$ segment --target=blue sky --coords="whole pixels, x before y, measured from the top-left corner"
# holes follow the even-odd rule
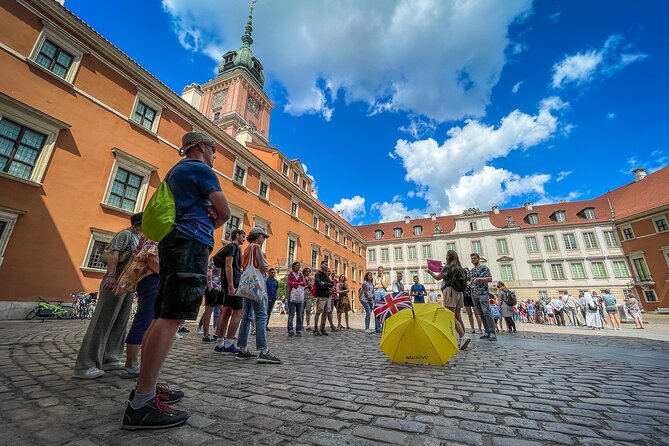
[[[565,2],[517,0],[461,3],[442,0],[309,0],[258,0],[254,15],[254,53],[264,64],[267,80],[266,91],[275,104],[270,131],[271,144],[291,158],[300,158],[316,181],[320,200],[342,211],[354,223],[396,220],[408,215],[459,213],[466,208],[514,207],[531,200],[536,203],[591,198],[632,180],[629,170],[637,165],[652,170],[667,165],[667,148],[669,39],[663,19],[669,16],[669,3],[660,1]],[[67,0],[65,5],[176,92],[192,82],[203,83],[212,78],[221,53],[239,47],[249,1],[213,0],[116,1],[113,8],[82,0]]]

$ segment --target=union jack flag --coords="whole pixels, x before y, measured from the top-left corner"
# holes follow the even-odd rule
[[[404,309],[408,309],[412,307],[411,299],[407,291],[397,293],[393,294],[389,293],[384,296],[383,299],[376,303],[374,307],[374,314],[379,320],[382,325],[387,318],[388,318],[399,311]]]

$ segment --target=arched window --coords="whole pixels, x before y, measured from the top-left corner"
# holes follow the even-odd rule
[[[423,230],[422,226],[418,225],[417,225],[413,227],[413,234],[416,235],[421,235],[423,234]]]
[[[379,230],[375,230],[374,235],[375,239],[378,240],[382,239],[384,234],[382,230],[378,229]]]

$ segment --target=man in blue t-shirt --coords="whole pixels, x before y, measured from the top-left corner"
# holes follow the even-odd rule
[[[267,307],[267,331],[270,331],[269,324],[269,320],[274,306],[277,299],[277,295],[279,286],[279,282],[276,278],[276,270],[273,268],[269,268],[269,276],[266,281],[266,288],[268,300]]]
[[[414,301],[414,303],[425,303],[425,299],[426,291],[424,285],[419,283],[419,277],[414,275],[413,279],[414,283],[411,287],[410,291]]]
[[[185,422],[189,415],[186,411],[174,409],[166,405],[176,402],[184,396],[183,392],[170,390],[167,386],[157,384],[162,366],[170,350],[178,328],[186,319],[193,320],[197,317],[207,283],[206,275],[209,255],[214,245],[213,231],[224,224],[230,217],[229,205],[221,189],[218,178],[212,168],[216,151],[216,142],[205,133],[192,131],[184,134],[179,154],[186,157],[174,166],[165,178],[173,194],[176,207],[176,220],[173,230],[160,241],[158,248],[160,267],[160,281],[154,321],[143,339],[142,362],[136,388],[131,392],[122,423],[123,429],[156,429],[174,426]]]

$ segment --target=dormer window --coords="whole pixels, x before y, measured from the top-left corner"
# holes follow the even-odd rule
[[[302,189],[305,191],[307,191],[307,181],[303,179],[302,182]]]
[[[554,221],[559,222],[566,222],[567,220],[565,211],[561,210],[554,212],[553,215],[551,217]]]
[[[296,184],[298,184],[299,178],[299,174],[297,172],[293,172],[293,182]]]
[[[592,220],[596,219],[596,214],[594,208],[587,208],[582,211],[583,215],[583,218],[590,220]]]
[[[288,176],[289,168],[288,164],[284,162],[282,165],[282,174],[286,176]]]
[[[375,230],[374,235],[375,239],[378,240],[382,239],[384,234],[385,233],[381,230]]]
[[[416,235],[421,235],[423,234],[423,230],[422,226],[418,225],[413,227],[413,234]]]
[[[525,218],[526,223],[533,225],[537,225],[539,222],[538,215],[535,213],[531,213],[533,214],[528,214]]]
[[[403,232],[401,228],[394,228],[393,231],[393,236],[397,238],[402,237]]]

